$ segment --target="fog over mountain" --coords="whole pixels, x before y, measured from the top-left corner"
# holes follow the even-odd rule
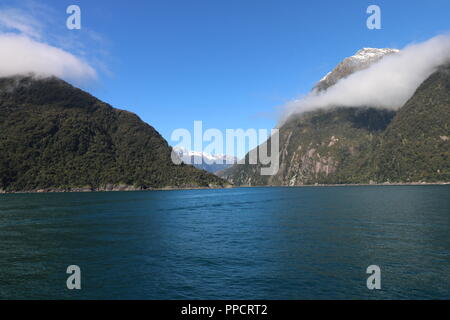
[[[0,77],[8,77],[18,75],[33,74],[38,77],[56,76],[61,78],[78,80],[89,79],[95,79],[97,75],[96,71],[88,64],[72,54],[59,48],[32,39],[24,35],[10,34],[0,34]]]
[[[396,53],[387,55],[367,68],[353,73],[342,79],[324,91],[314,90],[305,96],[290,102],[286,105],[280,123],[284,123],[291,115],[321,108],[328,108],[337,106],[348,107],[371,107],[392,109],[396,110],[405,104],[408,99],[413,95],[418,86],[440,66],[450,61],[450,35],[440,35],[424,42],[410,45]]]
[[[91,34],[88,30],[84,31],[83,42],[75,34],[63,33],[57,33],[59,29],[49,22],[54,20],[59,21],[59,17],[51,13],[45,5],[40,5],[38,11],[28,10],[0,6],[0,77],[10,77],[20,75],[32,75],[36,78],[42,78],[54,76],[77,83],[98,79],[97,70],[87,60],[86,51],[79,48],[89,47],[92,51],[97,43],[102,43],[99,36],[94,43],[90,39]]]

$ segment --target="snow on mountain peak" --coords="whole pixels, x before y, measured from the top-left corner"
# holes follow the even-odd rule
[[[352,56],[346,58],[333,70],[320,80],[314,89],[319,91],[324,90],[333,85],[338,81],[357,71],[362,70],[367,68],[372,64],[377,62],[387,55],[394,54],[400,51],[396,49],[386,48],[363,48],[358,51]]]
[[[356,54],[349,58],[362,59],[374,59],[380,58],[388,54],[397,53],[400,51],[397,49],[385,48],[381,49],[377,48],[364,48],[360,50],[356,53]]]
[[[185,158],[197,157],[211,161],[214,163],[216,162],[218,163],[229,160],[230,161],[236,162],[237,158],[233,156],[227,155],[218,154],[212,155],[208,153],[189,150],[185,148],[181,147],[175,147],[174,150],[182,159]]]

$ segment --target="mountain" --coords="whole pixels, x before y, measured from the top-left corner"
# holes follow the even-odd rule
[[[450,182],[450,163],[449,159],[450,121],[450,76],[448,66],[441,68],[431,75],[417,90],[408,102],[397,111],[367,107],[347,108],[340,107],[312,111],[291,117],[280,129],[280,168],[277,174],[270,176],[260,176],[261,165],[238,164],[224,171],[221,176],[238,185],[287,185],[336,184],[401,182]],[[319,84],[316,89],[326,87]]]
[[[7,191],[65,190],[128,190],[173,187],[193,187],[226,186],[227,182],[211,174],[188,165],[175,165],[171,160],[171,149],[167,143],[155,129],[141,120],[137,115],[127,111],[116,109],[85,92],[57,78],[39,78],[31,76],[0,78],[0,190]]]
[[[185,149],[186,148],[177,147],[172,149],[185,164],[190,164],[197,168],[213,173],[215,173],[226,169],[237,163],[237,158],[232,156],[217,154],[219,155],[213,155],[203,152],[198,152]]]
[[[280,168],[274,176],[260,176],[261,165],[238,164],[224,171],[221,176],[233,183],[239,185],[280,185],[293,186],[298,185],[323,184],[360,183],[370,181],[369,173],[365,170],[364,163],[370,160],[374,143],[379,137],[381,133],[388,125],[395,115],[394,111],[371,108],[337,108],[330,110],[320,110],[312,111],[291,119],[280,128],[279,142],[280,148]],[[249,163],[247,154],[245,163]]]

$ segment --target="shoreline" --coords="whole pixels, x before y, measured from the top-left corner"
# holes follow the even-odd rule
[[[236,186],[239,187],[246,188],[269,187],[295,188],[308,187],[338,187],[361,186],[419,186],[442,185],[450,185],[450,182],[412,182],[410,183],[375,183],[369,184],[371,183],[353,184],[320,184],[300,185],[296,185],[290,186],[284,185],[280,185],[252,186],[246,185]]]
[[[144,189],[131,186],[121,186],[110,188],[70,188],[66,189],[54,188],[18,191],[10,191],[0,190],[0,194],[27,194],[50,193],[84,193],[107,192],[134,192],[157,191],[171,191],[194,190],[215,190],[224,189],[247,188],[303,188],[326,187],[339,187],[372,186],[376,187],[380,186],[437,186],[450,185],[450,182],[413,182],[409,183],[399,183],[359,184],[322,184],[300,185],[291,186],[281,185],[259,185],[255,186],[245,185],[233,186],[235,185],[215,186],[210,186],[196,187],[192,186],[180,187],[170,187],[172,186],[157,188],[150,188]]]
[[[100,189],[87,189],[83,188],[61,189],[55,189],[43,190],[43,189],[24,191],[8,191],[0,190],[0,195],[5,194],[37,194],[60,193],[90,193],[113,192],[135,192],[158,191],[166,191],[189,190],[205,190],[226,189],[233,188],[233,186],[218,186],[216,187],[173,187],[151,188],[144,189],[138,188],[114,189],[110,190]]]

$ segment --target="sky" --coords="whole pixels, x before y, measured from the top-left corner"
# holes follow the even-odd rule
[[[77,0],[17,1],[2,0],[0,4],[0,41],[8,41],[15,52],[22,49],[36,52],[36,57],[45,57],[47,45],[60,52],[52,67],[70,82],[117,108],[132,111],[158,130],[170,142],[171,133],[178,128],[193,130],[194,120],[202,120],[204,129],[270,129],[277,125],[279,108],[297,97],[308,93],[317,81],[330,71],[343,59],[364,47],[402,48],[409,44],[421,42],[450,31],[450,0],[411,1],[319,0],[314,1],[258,0],[149,0],[143,1]],[[81,30],[70,30],[66,27],[67,7],[74,4],[81,8]],[[381,30],[369,30],[366,25],[368,6],[374,4],[381,8]],[[11,33],[21,35],[22,39],[8,38]],[[12,54],[7,60],[14,62],[18,55]]]

